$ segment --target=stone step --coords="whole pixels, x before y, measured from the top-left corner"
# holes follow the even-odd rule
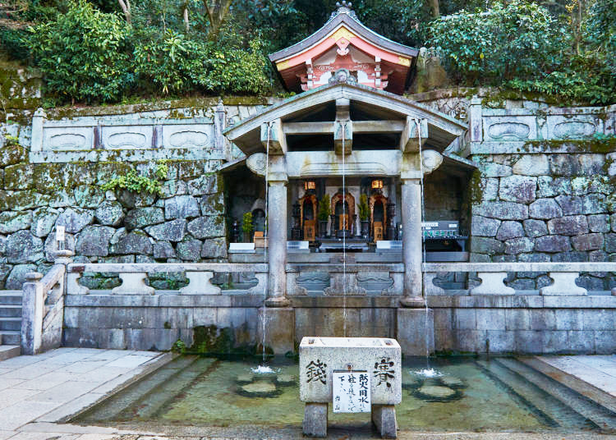
[[[616,413],[605,407],[589,399],[563,384],[545,375],[541,372],[523,363],[511,359],[499,358],[494,361],[517,373],[524,377],[528,381],[564,404],[569,406],[577,413],[590,420],[602,430],[606,432],[616,432]]]
[[[15,357],[19,356],[21,353],[21,349],[19,345],[0,345],[0,361],[6,360]]]
[[[513,399],[530,410],[533,414],[541,420],[548,426],[556,428],[578,429],[592,429],[597,427],[593,422],[573,410],[569,405],[565,405],[558,401],[555,402],[551,395],[547,393],[528,380],[523,376],[506,367],[500,363],[491,360],[489,361],[478,361],[477,363],[488,376],[501,387],[506,389]]]
[[[22,315],[22,306],[20,305],[4,305],[0,306],[0,318],[5,317],[21,317]]]
[[[137,404],[143,398],[151,393],[161,385],[169,381],[172,381],[175,376],[180,373],[187,367],[199,359],[199,356],[182,356],[175,359],[155,374],[151,373],[124,389],[122,392],[112,396],[97,406],[96,412],[90,412],[80,418],[80,422],[109,421],[129,421],[133,419],[133,414],[127,409]]]
[[[22,305],[22,295],[21,291],[0,291],[0,308],[4,305]]]
[[[16,345],[20,346],[21,342],[21,331],[16,331],[2,330],[0,333],[0,344],[7,345]]]
[[[11,318],[2,317],[1,319],[0,317],[0,331],[6,330],[13,331],[20,331],[21,329],[21,322],[22,318],[13,317]]]
[[[543,361],[540,357],[519,359],[529,366],[564,385],[598,404],[604,406],[616,414],[616,398],[610,394],[577,377]]]

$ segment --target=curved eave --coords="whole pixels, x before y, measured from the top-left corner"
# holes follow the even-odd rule
[[[300,54],[321,41],[338,28],[341,24],[345,24],[349,29],[367,41],[385,50],[395,52],[396,54],[414,58],[418,53],[417,49],[397,43],[378,34],[365,26],[360,22],[356,20],[346,13],[340,13],[313,34],[301,41],[284,49],[269,55],[270,62],[277,63],[286,59]]]
[[[461,135],[468,129],[467,125],[445,114],[435,111],[395,94],[360,85],[343,83],[345,84],[331,84],[316,88],[285,100],[278,104],[264,109],[259,113],[239,122],[224,131],[225,136],[234,143],[247,155],[253,154],[264,150],[260,140],[260,130],[261,124],[275,120],[289,118],[312,107],[316,107],[340,98],[345,98],[355,102],[396,113],[401,119],[407,116],[420,119],[426,119],[429,125],[429,135],[430,143],[444,150],[451,142]]]

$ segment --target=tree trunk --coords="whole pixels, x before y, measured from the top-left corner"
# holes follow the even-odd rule
[[[432,11],[432,17],[436,19],[440,17],[440,9],[439,0],[430,0],[430,4]]]
[[[190,28],[188,11],[188,7],[186,5],[184,8],[183,14],[183,18],[186,32],[189,32]]]

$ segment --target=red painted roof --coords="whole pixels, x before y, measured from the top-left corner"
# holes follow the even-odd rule
[[[357,80],[359,84],[399,94],[403,93],[410,81],[411,71],[414,66],[418,50],[395,42],[384,37],[364,26],[344,1],[325,25],[307,38],[287,48],[272,54],[268,57],[274,64],[288,90],[298,92],[308,90],[326,84],[337,69],[347,69]]]

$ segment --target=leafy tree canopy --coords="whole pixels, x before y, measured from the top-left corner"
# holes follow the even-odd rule
[[[39,67],[45,75],[47,96],[55,97],[57,101],[114,102],[133,96],[235,93],[240,94],[269,94],[280,88],[266,55],[301,40],[323,25],[335,8],[336,0],[8,0],[3,3],[5,18],[0,19],[0,43],[9,56]],[[352,6],[364,24],[389,38],[414,47],[428,46],[438,53],[453,81],[465,85],[494,85],[523,91],[561,96],[567,99],[591,103],[615,103],[616,75],[616,0],[356,0]]]

